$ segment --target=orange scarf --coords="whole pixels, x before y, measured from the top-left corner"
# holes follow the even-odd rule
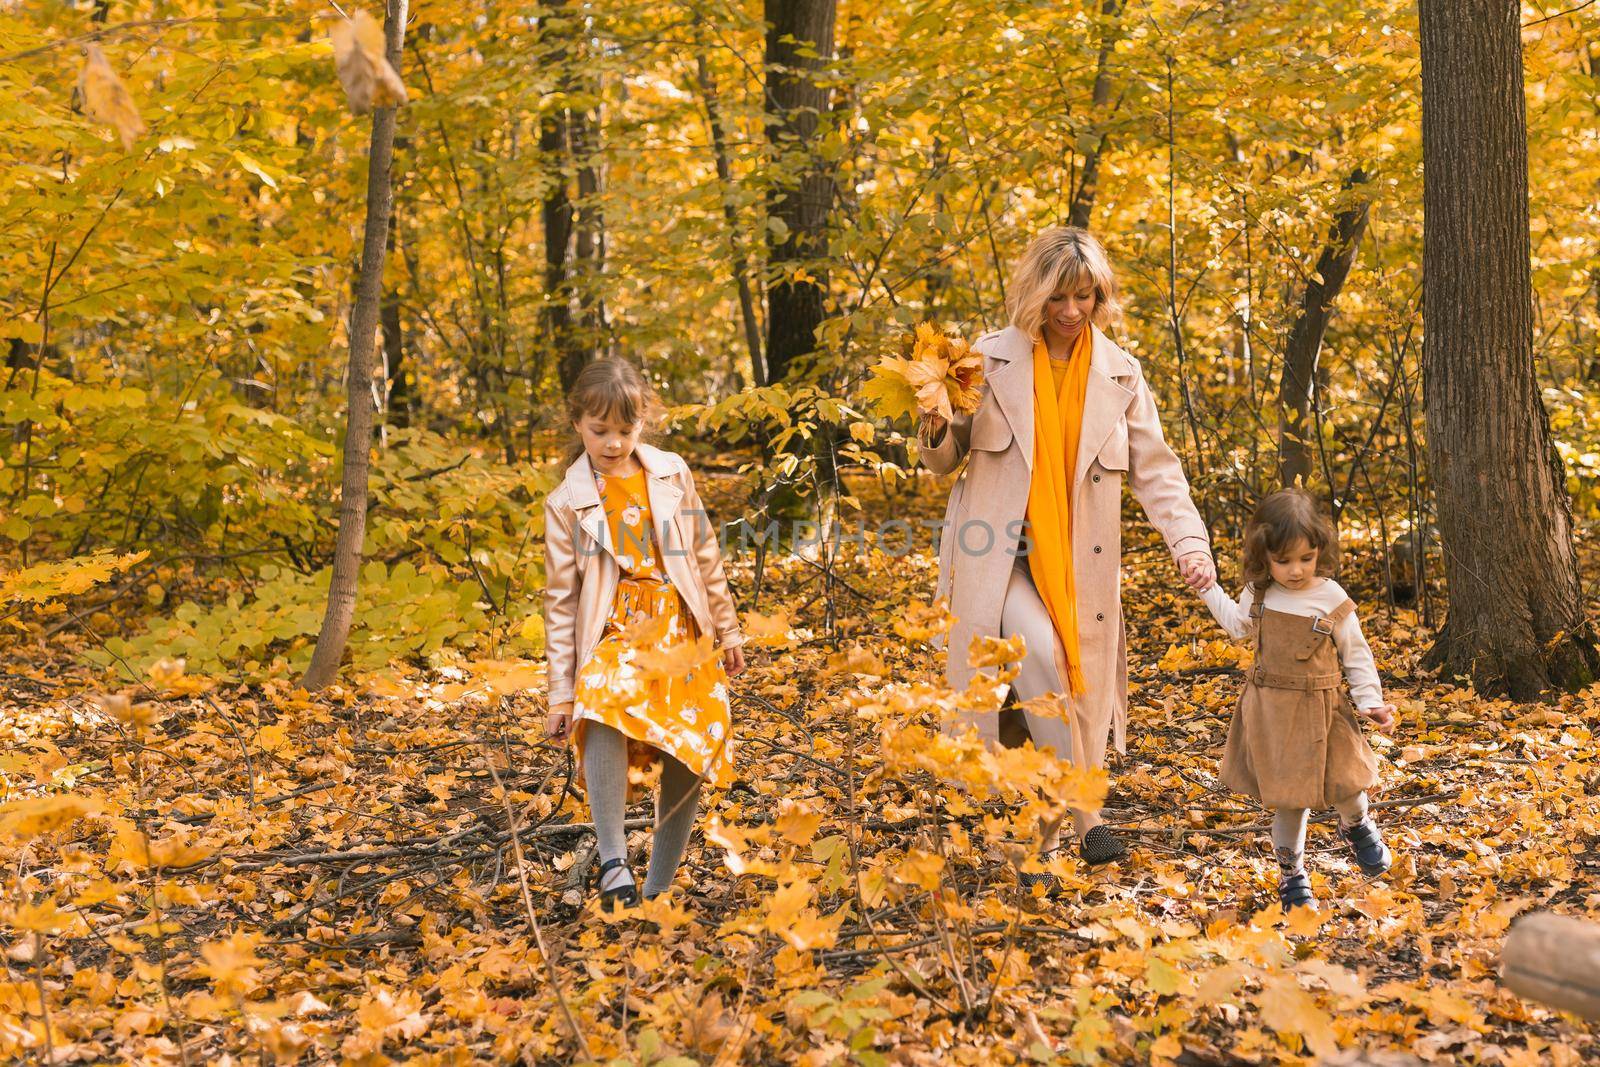
[[[1034,457],[1026,515],[1032,537],[1028,568],[1065,649],[1070,693],[1075,696],[1086,692],[1079,641],[1077,604],[1073,570],[1071,500],[1092,346],[1092,330],[1086,322],[1076,340],[1058,393],[1047,348],[1042,341],[1036,342],[1033,353],[1034,415],[1035,432]]]

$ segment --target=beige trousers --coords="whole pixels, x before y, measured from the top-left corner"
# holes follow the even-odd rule
[[[1066,686],[1056,666],[1054,624],[1033,582],[1025,556],[1019,556],[1010,573],[1000,624],[1000,636],[1005,639],[1020,634],[1025,638],[1025,655],[1012,686],[1019,705],[1049,694],[1065,694]],[[1001,743],[1007,747],[1018,747],[1031,737],[1037,748],[1050,750],[1059,758],[1081,767],[1087,763],[1080,738],[1074,738],[1070,714],[1050,712],[1042,713],[1020,707],[1009,707],[1002,711],[998,726]]]

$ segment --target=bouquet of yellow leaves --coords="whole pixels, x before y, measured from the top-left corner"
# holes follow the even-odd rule
[[[964,339],[943,332],[931,323],[923,322],[901,342],[901,355],[884,357],[872,370],[872,378],[864,387],[864,393],[880,415],[891,420],[917,414],[936,413],[948,421],[954,412],[973,413],[978,406],[983,377],[981,353],[972,350]]]

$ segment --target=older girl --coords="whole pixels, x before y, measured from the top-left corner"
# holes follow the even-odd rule
[[[978,409],[950,422],[928,415],[919,430],[922,462],[936,474],[951,473],[966,456],[967,466],[953,487],[946,511],[937,595],[949,597],[956,621],[949,634],[948,685],[963,689],[972,677],[966,651],[973,636],[1024,634],[1027,652],[1013,687],[1019,703],[1053,692],[1066,696],[1070,714],[1063,720],[1020,711],[1033,743],[1079,765],[1102,765],[1109,736],[1125,751],[1127,665],[1120,595],[1121,490],[1124,477],[1191,587],[1202,589],[1215,579],[1208,532],[1194,505],[1180,463],[1164,438],[1154,398],[1140,364],[1102,332],[1120,316],[1118,285],[1102,245],[1084,229],[1057,226],[1041,232],[1029,245],[1007,284],[1010,325],[974,342],[984,359],[985,381]],[[1092,864],[1122,858],[1127,848],[1093,811],[1073,811],[1082,859]],[[972,720],[985,739],[998,740],[1001,723],[987,716]],[[1045,828],[1042,851],[1056,848],[1058,827]]]
[[[545,507],[546,571],[545,615],[549,689],[547,731],[555,738],[571,737],[578,755],[596,832],[602,908],[633,905],[639,894],[627,865],[624,820],[629,766],[662,762],[656,829],[643,895],[652,897],[670,888],[696,815],[701,781],[727,785],[733,776],[727,679],[744,671],[742,636],[714,531],[682,457],[639,441],[655,401],[638,370],[624,360],[602,359],[582,369],[566,401],[578,444],[563,480],[548,496]],[[702,635],[713,640],[721,658],[681,654]]]

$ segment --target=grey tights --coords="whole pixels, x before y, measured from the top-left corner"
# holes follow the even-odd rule
[[[599,862],[626,858],[625,801],[628,779],[627,737],[613,728],[596,722],[585,722],[584,777],[596,835]],[[663,753],[660,757],[663,765],[656,808],[657,820],[643,893],[648,896],[666,891],[673,882],[697,814],[701,779],[676,759]],[[627,865],[607,871],[600,889],[611,889],[634,882]]]
[[[1282,874],[1286,876],[1302,872],[1309,811],[1303,808],[1283,808],[1275,810],[1271,828],[1271,837]],[[1368,811],[1368,798],[1364,791],[1349,799],[1335,803],[1342,827],[1351,827],[1366,819]]]

